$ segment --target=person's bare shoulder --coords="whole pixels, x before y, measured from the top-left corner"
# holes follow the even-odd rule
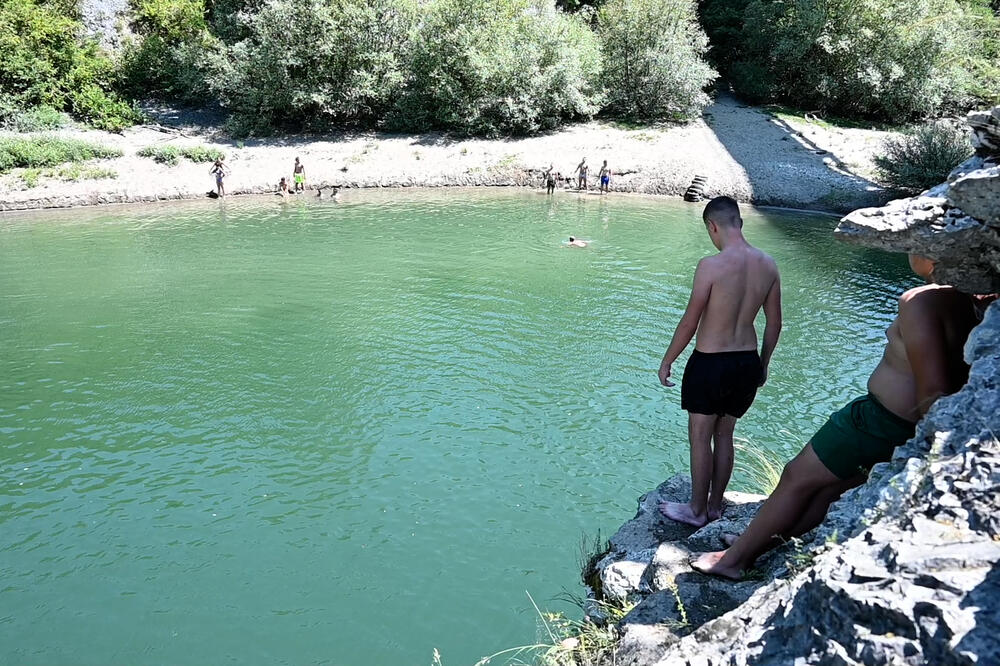
[[[931,307],[953,301],[964,296],[958,290],[951,286],[935,284],[932,283],[912,288],[904,292],[899,298],[900,307],[918,308]]]
[[[777,262],[767,253],[757,248],[753,248],[757,254],[759,258],[767,268],[771,272],[777,277],[778,271]]]
[[[950,285],[929,284],[909,289],[899,297],[899,310],[901,325],[919,320],[926,321],[948,317],[955,307],[964,305],[968,297]]]
[[[698,263],[696,267],[696,275],[706,278],[712,279],[721,271],[725,271],[725,261],[720,254],[704,256]]]

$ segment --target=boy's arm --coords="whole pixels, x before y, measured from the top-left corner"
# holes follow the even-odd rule
[[[675,384],[669,381],[672,364],[689,343],[696,333],[702,315],[710,297],[712,282],[703,258],[696,268],[692,290],[686,310],[679,322],[659,368],[658,376],[662,384],[669,387]]]
[[[762,375],[760,384],[762,387],[768,378],[769,364],[778,341],[782,327],[781,293],[780,286],[780,276],[776,275],[775,280],[764,301],[763,308],[766,320],[761,353]]]
[[[955,390],[949,385],[948,376],[947,342],[942,323],[928,292],[913,297],[901,299],[899,311],[899,330],[904,343],[908,361],[913,374],[916,386],[917,417],[922,417],[939,397]]]

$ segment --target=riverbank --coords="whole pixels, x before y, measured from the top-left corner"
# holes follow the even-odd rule
[[[98,162],[101,167],[116,173],[115,177],[70,182],[43,175],[30,187],[19,170],[0,176],[0,210],[21,210],[206,197],[214,185],[208,165],[183,159],[172,167],[135,154],[147,146],[211,146],[221,149],[232,172],[226,183],[228,195],[273,193],[281,176],[290,177],[294,157],[302,159],[310,187],[379,188],[384,187],[539,186],[541,173],[550,163],[564,178],[559,187],[569,189],[576,164],[585,156],[591,168],[591,186],[596,188],[596,174],[605,159],[614,173],[611,191],[681,196],[697,175],[706,177],[705,196],[728,195],[748,203],[839,212],[882,203],[891,196],[873,181],[872,159],[889,133],[881,130],[834,127],[823,123],[775,115],[723,95],[707,109],[702,119],[686,125],[631,126],[599,121],[574,125],[540,136],[517,139],[459,139],[440,134],[400,135],[377,133],[342,133],[320,136],[293,136],[235,141],[225,137],[213,116],[154,109],[150,112],[156,123],[133,128],[119,135],[92,130],[61,130],[54,134],[82,138],[120,149],[123,157]]]

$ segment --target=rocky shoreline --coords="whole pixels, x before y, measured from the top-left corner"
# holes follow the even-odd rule
[[[725,194],[749,203],[843,213],[856,208],[884,203],[891,195],[872,181],[872,158],[890,133],[878,130],[834,128],[818,122],[789,120],[722,95],[705,113],[703,119],[688,124],[634,127],[595,121],[528,138],[488,140],[432,135],[394,135],[374,133],[346,133],[317,137],[292,136],[236,141],[222,135],[216,116],[151,107],[156,123],[131,129],[120,135],[90,130],[63,130],[55,133],[118,147],[124,156],[98,163],[116,172],[118,177],[70,182],[44,177],[33,187],[28,187],[17,171],[0,177],[0,211],[204,198],[214,186],[206,165],[185,161],[171,167],[135,154],[144,147],[209,145],[223,150],[232,173],[226,182],[229,195],[273,193],[281,176],[289,176],[294,158],[301,157],[311,187],[378,188],[415,187],[539,187],[542,172],[550,163],[564,177],[560,187],[569,189],[572,173],[582,157],[589,158],[591,187],[605,158],[613,172],[611,191],[674,196],[681,196],[698,175],[708,179],[703,192],[708,197]]]
[[[1000,302],[996,302],[970,336],[963,351],[972,371],[962,391],[938,400],[918,426],[915,437],[896,451],[892,462],[874,467],[868,483],[850,492],[834,505],[823,524],[802,540],[774,550],[759,562],[754,579],[735,584],[695,574],[687,565],[690,552],[719,549],[723,532],[738,532],[751,518],[761,498],[732,495],[723,519],[697,530],[669,523],[655,509],[660,500],[682,501],[688,494],[687,478],[675,477],[640,499],[638,514],[610,539],[608,552],[583,573],[596,601],[637,604],[617,625],[619,641],[612,661],[618,665],[913,664],[992,664],[1000,653],[1000,402]],[[977,155],[956,169],[947,182],[917,197],[853,213],[843,220],[836,235],[849,242],[894,251],[919,253],[937,260],[935,279],[978,293],[1000,289],[1000,106],[990,112],[969,114]]]

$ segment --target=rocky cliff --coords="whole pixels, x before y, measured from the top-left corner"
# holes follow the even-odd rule
[[[759,565],[756,578],[736,585],[694,574],[687,565],[689,552],[719,548],[721,532],[739,531],[756,509],[756,498],[732,495],[724,519],[696,531],[666,522],[655,509],[658,501],[687,499],[686,479],[674,478],[640,499],[639,513],[610,540],[610,551],[584,574],[598,599],[639,602],[621,622],[616,664],[1000,664],[1000,342],[1000,302],[994,304],[966,343],[965,358],[972,367],[968,383],[959,393],[940,399],[921,422],[913,439],[898,449],[891,463],[876,466],[867,484],[848,493],[834,505],[823,524],[803,540],[773,551]],[[946,182],[918,197],[852,213],[842,221],[836,232],[842,240],[888,250],[920,253],[938,261],[933,278],[975,292],[1000,291],[1000,109],[968,116],[977,155],[953,171]]]

